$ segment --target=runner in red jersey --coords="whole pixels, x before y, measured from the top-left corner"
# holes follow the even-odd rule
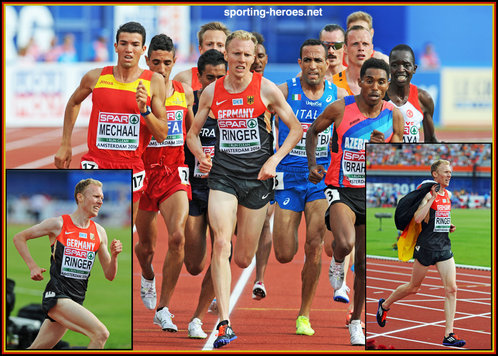
[[[155,278],[152,268],[152,260],[157,238],[157,212],[160,211],[168,231],[168,249],[163,266],[162,273],[161,294],[153,322],[166,331],[175,332],[179,329],[172,321],[173,316],[168,309],[184,260],[185,226],[188,213],[188,203],[191,196],[188,167],[185,163],[184,145],[186,133],[193,118],[192,108],[193,100],[192,89],[186,85],[169,79],[170,74],[175,62],[175,49],[172,40],[163,33],[152,38],[146,59],[148,65],[151,70],[162,75],[166,89],[167,97],[165,103],[168,121],[168,135],[164,141],[160,143],[153,138],[142,156],[147,174],[147,187],[141,198],[136,223],[139,240],[134,249],[142,269],[141,290],[141,298],[148,309],[154,309],[156,305]]]
[[[230,32],[225,25],[220,22],[211,22],[206,24],[202,25],[198,33],[199,52],[201,55],[209,49],[215,49],[225,54],[225,41]],[[196,66],[180,72],[174,76],[173,80],[175,80],[186,84],[191,87],[193,91],[201,90],[202,86],[198,79],[198,71]]]
[[[391,75],[391,81],[385,100],[389,100],[400,110],[404,117],[404,132],[403,141],[406,143],[415,143],[420,141],[420,130],[422,125],[424,134],[424,142],[438,142],[434,130],[433,116],[434,112],[434,104],[433,100],[428,92],[411,84],[411,80],[416,71],[415,56],[411,47],[402,44],[394,47],[389,56],[389,60]]]
[[[111,67],[93,69],[86,73],[66,105],[63,133],[61,145],[54,158],[56,168],[69,168],[72,156],[71,137],[82,101],[91,94],[93,104],[88,133],[88,153],[82,157],[81,168],[86,169],[133,169],[133,221],[135,221],[139,198],[144,188],[145,174],[141,156],[149,141],[151,133],[160,143],[164,140],[168,131],[164,101],[165,97],[164,86],[161,76],[139,68],[139,60],[145,49],[145,29],[139,23],[129,22],[119,28],[116,35],[115,51],[118,55],[118,65]]]
[[[87,349],[102,349],[110,333],[103,323],[91,312],[82,306],[85,296],[90,272],[94,264],[97,253],[106,278],[112,281],[116,275],[118,266],[117,257],[122,250],[122,243],[118,240],[113,240],[110,245],[111,255],[107,249],[108,243],[107,235],[103,227],[91,220],[97,216],[103,202],[102,182],[89,178],[79,182],[75,188],[75,198],[78,208],[71,214],[47,219],[15,235],[13,239],[17,249],[29,268],[32,280],[39,281],[44,280],[43,273],[47,270],[39,267],[32,257],[27,246],[27,241],[48,235],[52,251],[50,271],[50,279],[43,294],[42,309],[46,317],[30,349],[51,349],[60,341],[68,329],[84,334],[91,339]]]
[[[187,144],[200,163],[199,168],[202,173],[210,172],[208,180],[209,188],[208,213],[214,237],[211,271],[220,320],[217,327],[219,334],[213,345],[215,349],[224,346],[236,338],[229,321],[230,275],[230,242],[237,223],[237,243],[234,247],[233,256],[234,260],[240,267],[245,268],[250,264],[257,248],[258,242],[265,219],[268,203],[273,194],[273,178],[276,174],[276,167],[283,158],[297,143],[302,136],[302,127],[276,85],[259,74],[249,71],[254,61],[256,38],[250,33],[241,30],[233,33],[227,38],[225,56],[230,70],[227,75],[206,87],[201,94],[198,110],[191,128],[187,135]],[[203,151],[199,134],[211,110],[218,121],[217,136],[214,159]],[[289,135],[277,152],[273,154],[273,142],[269,117],[265,112],[276,112],[290,129]]]
[[[334,237],[333,247],[334,255],[329,273],[329,277],[334,290],[340,289],[344,279],[344,258],[355,248],[354,308],[349,326],[351,345],[365,345],[365,337],[363,333],[360,320],[365,299],[365,143],[402,142],[403,126],[401,113],[391,105],[382,101],[389,84],[389,66],[382,60],[371,58],[364,62],[360,72],[360,95],[349,96],[331,103],[307,130],[306,147],[311,182],[316,183],[320,182],[326,173],[325,181],[328,186],[325,191],[329,203],[328,216],[326,214],[326,222]],[[334,124],[332,141],[331,163],[327,172],[322,165],[316,165],[315,154],[318,134]]]
[[[381,298],[378,303],[377,320],[379,326],[384,327],[386,323],[387,313],[393,303],[412,294],[417,293],[431,265],[435,265],[440,275],[445,290],[444,313],[446,321],[445,326],[445,331],[442,344],[448,346],[463,347],[467,341],[458,338],[454,331],[454,320],[456,309],[456,295],[457,291],[456,276],[456,269],[449,234],[454,232],[456,228],[451,221],[451,193],[447,190],[452,174],[451,162],[444,160],[437,160],[431,164],[431,174],[436,183],[423,199],[414,215],[415,224],[421,224],[421,231],[417,239],[413,255],[414,261],[412,274],[409,282],[396,288],[387,299]]]

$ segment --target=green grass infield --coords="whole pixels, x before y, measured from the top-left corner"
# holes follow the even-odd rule
[[[492,226],[491,213],[491,209],[451,209],[451,221],[456,227],[456,231],[450,234],[450,238],[456,264],[485,267],[491,267],[492,236],[491,231]],[[394,221],[394,208],[367,208],[366,243],[367,255],[390,257],[398,258],[397,251],[392,249],[397,240],[398,232],[395,226]],[[375,216],[376,213],[391,213],[393,217],[391,219],[387,218],[383,218],[381,223]],[[382,230],[379,230],[382,225]]]
[[[132,236],[130,228],[106,228],[109,244],[114,239],[122,240],[123,250],[118,257],[118,271],[116,277],[113,281],[108,281],[103,274],[102,267],[99,262],[92,268],[85,300],[83,306],[92,312],[109,330],[110,336],[105,345],[105,349],[132,349],[132,301],[131,297],[132,289]],[[39,266],[47,269],[43,281],[34,281],[30,279],[30,272],[14,245],[12,239],[15,234],[30,226],[8,225],[7,230],[7,237],[5,242],[6,252],[6,277],[15,280],[15,306],[11,316],[17,316],[18,310],[29,304],[41,304],[42,294],[50,278],[50,246],[48,236],[35,239],[28,241],[28,247],[32,256]],[[79,333],[68,330],[62,339],[70,344],[71,348],[75,347],[79,348],[88,346],[89,338]]]

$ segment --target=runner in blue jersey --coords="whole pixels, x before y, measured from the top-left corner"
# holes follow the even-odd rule
[[[302,288],[301,303],[296,324],[296,334],[312,336],[314,332],[310,325],[309,320],[312,302],[318,283],[321,266],[321,257],[325,227],[323,219],[313,212],[322,211],[324,215],[328,205],[324,194],[325,184],[315,185],[308,180],[309,173],[305,147],[306,131],[327,105],[348,94],[342,88],[339,93],[336,86],[324,79],[328,64],[326,47],[317,39],[308,39],[301,45],[299,63],[302,73],[301,77],[291,79],[279,86],[303,128],[303,137],[293,149],[285,156],[277,167],[277,183],[275,189],[275,199],[277,203],[275,210],[273,238],[275,253],[278,261],[282,263],[290,263],[298,250],[298,229],[303,211],[306,219],[306,236],[305,261],[302,273]],[[330,161],[329,143],[330,139],[331,126],[320,135],[317,153],[317,161],[327,166]],[[279,145],[287,136],[289,131],[285,124],[279,120]]]

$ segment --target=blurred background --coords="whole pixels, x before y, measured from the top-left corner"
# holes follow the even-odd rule
[[[116,60],[113,46],[117,28],[127,21],[137,21],[143,24],[147,31],[146,45],[156,33],[164,33],[172,37],[177,47],[178,60],[172,75],[195,64],[198,57],[197,32],[202,24],[213,21],[221,21],[232,31],[239,29],[263,33],[269,58],[265,76],[278,84],[300,72],[297,62],[300,46],[306,38],[317,38],[320,30],[327,24],[336,23],[345,28],[347,15],[355,11],[361,10],[373,15],[374,41],[375,50],[388,54],[395,45],[405,43],[413,48],[419,68],[411,81],[428,91],[434,99],[435,107],[434,121],[437,128],[466,127],[492,129],[494,87],[493,83],[494,37],[493,5],[339,6],[128,6],[4,6],[4,52],[6,67],[6,90],[5,95],[7,127],[44,126],[61,126],[65,104],[84,74],[90,69],[115,64]],[[87,126],[92,101],[88,97],[83,104],[76,126]],[[294,10],[312,11],[316,16],[304,16]],[[277,10],[281,11],[280,16],[275,15]],[[143,59],[142,67],[147,68]]]

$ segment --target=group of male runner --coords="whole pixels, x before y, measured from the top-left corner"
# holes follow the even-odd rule
[[[89,153],[82,158],[81,168],[133,169],[133,218],[140,239],[134,250],[141,265],[141,296],[145,306],[156,311],[153,321],[167,331],[178,331],[168,307],[183,263],[194,276],[204,269],[206,258],[206,228],[213,239],[211,264],[204,278],[197,308],[188,327],[190,337],[205,338],[201,318],[215,296],[220,321],[214,348],[225,346],[236,338],[228,314],[231,278],[230,259],[244,269],[262,247],[262,271],[255,281],[253,296],[257,300],[267,295],[262,280],[271,245],[263,244],[265,223],[271,215],[270,202],[275,200],[273,241],[276,259],[282,263],[290,262],[298,250],[297,230],[303,210],[306,222],[306,259],[302,273],[302,299],[296,322],[296,334],[314,335],[309,316],[320,270],[320,258],[326,227],[332,232],[329,251],[332,257],[329,276],[334,290],[344,292],[345,258],[355,249],[354,307],[349,325],[351,345],[365,345],[360,319],[365,299],[365,213],[363,204],[365,180],[365,142],[402,142],[407,131],[402,114],[396,107],[410,104],[421,112],[422,119],[412,120],[418,130],[423,122],[425,140],[435,140],[432,122],[433,103],[427,93],[409,84],[416,67],[413,53],[408,47],[398,46],[390,54],[391,69],[384,60],[373,58],[372,30],[352,23],[347,32],[337,25],[328,25],[320,33],[320,40],[309,39],[302,44],[298,61],[302,74],[278,86],[262,76],[267,59],[265,48],[255,35],[241,30],[230,33],[222,23],[205,24],[199,32],[199,65],[169,79],[175,60],[174,44],[165,34],[153,36],[145,59],[150,70],[141,69],[137,62],[145,51],[145,29],[135,21],[125,24],[117,30],[115,48],[118,58],[117,66],[93,69],[85,75],[67,105],[64,121],[63,140],[54,160],[57,168],[68,168],[71,158],[71,134],[82,101],[92,92],[93,106],[88,133]],[[152,263],[157,236],[156,217],[159,210],[168,228],[168,251],[164,262],[160,300],[157,304]],[[273,115],[278,129],[278,145],[274,148]],[[420,139],[411,128],[409,142]],[[396,73],[396,81],[389,84],[390,73]],[[231,242],[234,234],[238,237],[233,247]]]

